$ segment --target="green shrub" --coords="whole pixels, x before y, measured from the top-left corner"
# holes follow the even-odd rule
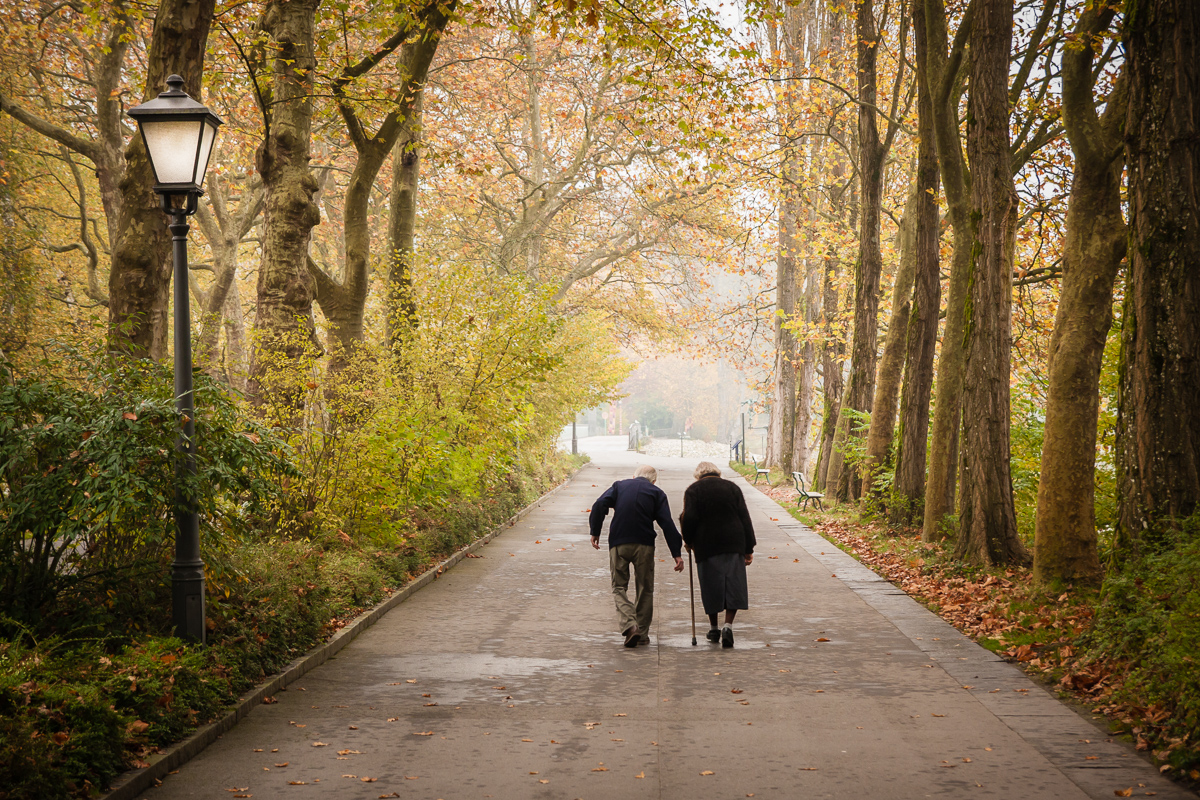
[[[68,362],[79,370],[70,380],[48,372],[0,383],[0,616],[31,626],[43,625],[44,618],[88,609],[112,587],[145,584],[149,575],[159,575],[173,537],[176,477],[174,448],[180,423],[174,404],[171,371],[154,362],[109,355],[67,352]],[[276,490],[275,477],[293,472],[269,433],[246,417],[219,385],[197,373],[196,407],[197,473],[180,482],[186,500],[201,513],[206,558],[218,560],[228,537],[246,529]]]
[[[1200,515],[1196,515],[1167,535],[1165,545],[1132,558],[1119,569],[1111,572],[1104,581],[1094,626],[1084,640],[1091,661],[1106,658],[1128,664],[1128,675],[1117,699],[1143,709],[1156,707],[1170,711],[1166,724],[1169,737],[1181,737],[1191,745],[1172,748],[1171,762],[1177,766],[1200,759],[1200,654],[1195,647],[1200,640]]]

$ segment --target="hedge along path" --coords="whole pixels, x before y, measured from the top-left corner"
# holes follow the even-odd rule
[[[101,800],[132,800],[155,785],[165,776],[200,753],[275,693],[283,689],[328,660],[384,616],[459,562],[475,553],[568,485],[579,470],[575,470],[561,483],[516,513],[504,523],[429,569],[384,600],[343,627],[326,641],[299,657],[278,673],[250,690],[220,719],[199,728],[189,737],[146,759],[148,767],[128,771],[116,779]]]

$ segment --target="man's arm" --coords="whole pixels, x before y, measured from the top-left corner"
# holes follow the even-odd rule
[[[589,518],[590,529],[594,547],[598,547],[598,540],[601,534],[604,520],[609,510],[615,503],[615,483],[599,496],[593,504]]]
[[[658,494],[658,501],[655,520],[659,525],[663,532],[665,540],[672,555],[676,560],[681,559],[682,545],[682,538],[671,517],[669,503],[665,493],[660,490]]]

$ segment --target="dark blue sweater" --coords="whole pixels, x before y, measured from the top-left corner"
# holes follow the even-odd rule
[[[610,548],[620,544],[632,543],[654,545],[656,534],[653,522],[658,522],[672,556],[677,558],[681,556],[682,539],[671,517],[667,495],[647,478],[633,478],[616,482],[594,502],[589,519],[592,538],[598,538],[609,509],[614,509],[613,521],[610,526],[608,540]]]

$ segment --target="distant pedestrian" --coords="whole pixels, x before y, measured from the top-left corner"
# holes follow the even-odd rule
[[[638,466],[633,478],[617,481],[594,502],[589,520],[593,547],[598,550],[602,526],[609,509],[615,510],[608,537],[612,590],[626,647],[635,647],[640,643],[649,643],[649,631],[653,615],[655,521],[659,524],[669,549],[675,561],[675,572],[683,571],[681,536],[672,520],[667,495],[656,486],[657,472],[652,466]],[[636,604],[630,601],[627,594],[631,564],[634,571]]]
[[[720,641],[724,648],[734,647],[732,626],[737,610],[748,609],[748,588],[746,567],[752,563],[756,541],[748,509],[742,492],[736,484],[721,477],[719,467],[709,462],[701,462],[694,472],[695,482],[686,489],[680,520],[683,540],[696,557],[702,604],[711,624],[706,638],[711,642]],[[718,615],[724,610],[724,627],[718,631]]]

